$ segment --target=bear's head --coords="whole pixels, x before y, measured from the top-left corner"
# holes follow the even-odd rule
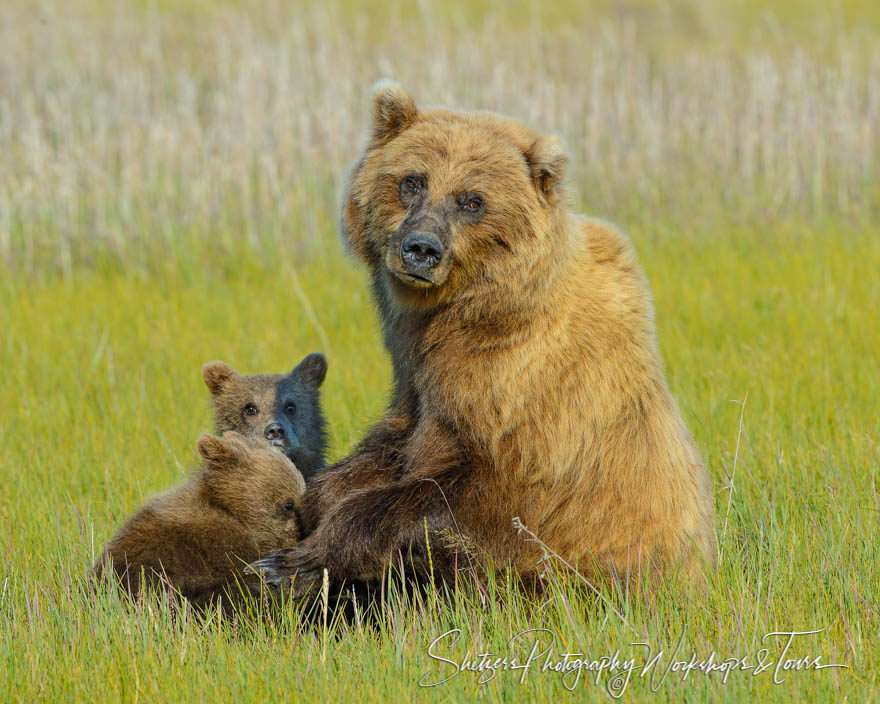
[[[478,296],[490,289],[497,296],[514,280],[519,287],[537,275],[535,263],[547,261],[557,248],[566,247],[565,209],[560,204],[560,188],[568,159],[557,137],[539,135],[520,122],[490,113],[464,113],[441,109],[418,110],[411,96],[394,82],[382,81],[374,87],[372,133],[365,152],[351,171],[342,209],[341,231],[348,250],[372,268],[375,277],[384,282],[396,302],[413,307],[430,308],[459,298]]]
[[[307,356],[288,374],[256,375],[241,375],[226,363],[219,361],[205,363],[202,370],[204,380],[212,396],[217,432],[235,431],[247,436],[264,438],[287,455],[307,480],[323,466],[326,447],[326,422],[322,411],[319,389],[327,373],[327,361],[323,354],[313,353]]]
[[[199,477],[201,488],[209,502],[222,507],[245,525],[262,552],[294,544],[303,537],[300,512],[305,483],[301,474],[285,456],[262,441],[231,431],[220,437],[204,434],[199,437],[196,445],[203,460],[203,467]]]

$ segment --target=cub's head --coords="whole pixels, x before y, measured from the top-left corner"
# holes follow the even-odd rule
[[[319,353],[312,353],[304,358],[289,374],[259,375],[248,376],[240,374],[224,362],[216,361],[205,364],[202,370],[204,380],[211,394],[215,415],[215,426],[218,433],[232,430],[247,436],[263,438],[288,456],[307,480],[323,467],[326,447],[326,423],[321,407],[320,388],[327,371],[326,357]]]
[[[372,134],[364,154],[351,171],[342,209],[341,228],[346,245],[355,256],[369,264],[375,276],[386,282],[393,298],[403,304],[423,308],[488,291],[498,294],[515,279],[521,288],[524,277],[535,276],[535,260],[558,256],[555,247],[563,247],[559,190],[568,159],[556,137],[538,135],[518,121],[489,113],[463,113],[440,109],[418,110],[411,96],[395,83],[383,81],[374,88]]]
[[[205,493],[211,502],[223,507],[245,524],[263,552],[294,544],[303,537],[300,515],[302,498],[305,491],[305,483],[301,474],[283,454],[273,449],[264,441],[246,437],[236,432],[227,432],[221,437],[204,434],[199,437],[197,447],[203,459],[203,467],[199,480]]]

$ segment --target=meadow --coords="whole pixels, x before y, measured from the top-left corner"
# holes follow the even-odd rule
[[[621,696],[632,701],[880,701],[880,329],[880,5],[865,1],[701,2],[394,2],[370,8],[343,0],[314,4],[196,0],[139,2],[10,0],[0,5],[0,675],[3,701],[324,700],[335,701],[608,700],[608,675],[501,670],[485,683],[468,671],[430,689],[418,686],[452,674],[452,667],[428,655],[430,643],[454,628],[462,639],[441,649],[453,661],[487,650],[504,655],[514,634],[542,627],[557,651],[646,659],[642,641],[665,653],[652,678],[636,670]],[[422,103],[504,112],[565,138],[572,160],[568,198],[574,209],[614,221],[632,237],[654,294],[659,342],[671,387],[707,462],[714,485],[721,564],[706,596],[688,598],[668,590],[623,594],[603,584],[603,600],[586,596],[573,579],[551,578],[546,602],[530,603],[501,580],[448,598],[393,599],[377,623],[331,622],[303,628],[293,604],[278,622],[243,624],[145,604],[128,608],[113,591],[88,592],[83,577],[121,520],[147,498],[182,479],[196,462],[195,439],[212,424],[201,364],[219,358],[248,373],[289,370],[308,351],[323,350],[330,363],[324,394],[333,458],[343,457],[384,409],[391,376],[363,272],[345,256],[335,229],[344,174],[365,138],[370,84],[393,75]],[[662,674],[679,645],[678,657],[755,658],[762,647],[773,665],[761,672]],[[816,657],[847,667],[775,672],[786,639],[765,633],[820,630],[794,640],[786,658]]]

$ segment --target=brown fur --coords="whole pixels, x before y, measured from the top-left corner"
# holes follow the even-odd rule
[[[288,374],[242,375],[223,361],[207,362],[202,369],[203,379],[211,394],[216,430],[218,434],[233,430],[251,438],[270,439],[270,428],[275,428],[275,435],[271,442],[284,451],[307,481],[323,467],[327,442],[326,423],[321,406],[320,387],[326,375],[327,363],[323,354],[313,353],[308,355]],[[285,407],[288,402],[294,402],[293,415],[286,413]]]
[[[231,431],[220,437],[201,435],[197,445],[204,464],[186,483],[151,500],[127,521],[107,546],[95,567],[96,575],[104,575],[111,564],[116,576],[123,588],[134,596],[150,585],[170,585],[196,604],[204,604],[220,596],[237,601],[245,564],[273,550],[297,542],[301,536],[300,511],[305,485],[302,476],[281,452]]]
[[[457,531],[526,577],[539,571],[540,550],[513,530],[512,519],[517,517],[555,551],[588,574],[634,576],[654,567],[699,581],[717,557],[709,476],[668,390],[656,344],[650,293],[629,241],[609,225],[569,213],[558,194],[568,160],[559,142],[500,115],[417,109],[410,96],[395,84],[381,83],[375,92],[373,137],[351,173],[343,205],[342,232],[349,251],[368,266],[394,368],[395,388],[388,416],[372,430],[353,455],[325,471],[308,487],[306,524],[315,531],[299,545],[258,564],[272,581],[298,571],[301,586],[318,577],[325,566],[333,579],[376,579],[397,549],[423,559],[426,523],[432,538],[433,562],[444,569],[464,559],[439,545],[442,531]],[[477,223],[452,226],[449,257],[436,269],[433,283],[407,279],[397,243],[408,213],[400,195],[405,175],[422,173],[435,206],[461,193],[482,193],[486,210]]]

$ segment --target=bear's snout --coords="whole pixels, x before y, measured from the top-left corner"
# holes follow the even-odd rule
[[[284,445],[286,439],[284,430],[280,423],[274,422],[264,428],[264,437],[274,446],[280,446]]]
[[[427,274],[439,264],[442,260],[444,249],[443,245],[439,238],[431,234],[423,232],[416,232],[405,237],[401,245],[401,257],[406,273],[421,278],[427,278]]]

